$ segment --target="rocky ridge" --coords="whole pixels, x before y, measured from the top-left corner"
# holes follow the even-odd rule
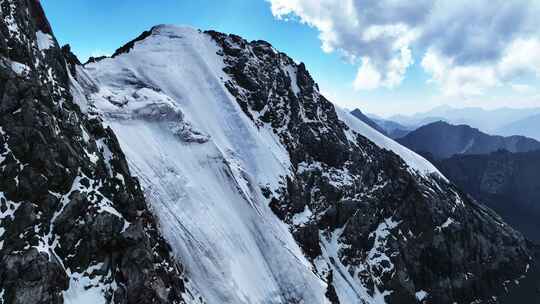
[[[155,220],[146,203],[137,179],[133,178],[114,134],[110,128],[104,127],[100,119],[83,114],[73,101],[70,92],[70,78],[63,52],[58,45],[38,0],[2,0],[0,4],[0,111],[0,303],[78,303],[83,300],[98,303],[102,298],[111,303],[181,303],[186,296],[181,265],[171,256],[169,246],[161,236]]]

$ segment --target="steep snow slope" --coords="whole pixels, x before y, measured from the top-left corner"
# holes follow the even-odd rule
[[[434,302],[471,301],[494,295],[486,286],[493,286],[522,275],[529,257],[522,237],[501,222],[497,216],[463,196],[428,162],[335,107],[324,98],[302,64],[298,65],[265,42],[256,41],[249,43],[236,36],[169,26],[158,26],[120,49],[114,56],[77,68],[72,90],[84,111],[103,118],[117,135],[132,172],[140,178],[147,197],[160,221],[161,229],[194,286],[208,303],[355,303],[414,302],[418,296]],[[483,255],[495,249],[499,252],[486,263]],[[463,253],[453,257],[449,247]]]
[[[187,267],[190,278],[209,303],[284,303],[299,297],[310,303],[324,303],[325,284],[312,273],[310,264],[304,257],[285,225],[271,213],[261,192],[261,186],[276,190],[282,177],[289,174],[290,162],[286,152],[272,132],[255,127],[224,87],[223,63],[217,55],[218,47],[208,36],[189,28],[160,27],[155,29],[152,37],[139,43],[129,53],[88,65],[86,69],[100,89],[89,100],[106,119],[117,135],[133,171],[141,180],[143,187],[159,218],[165,235]],[[197,134],[201,140],[191,140]]]
[[[441,177],[444,177],[435,166],[419,155],[379,132],[352,115],[350,112],[336,106],[336,110],[339,118],[355,131],[371,140],[373,142],[380,147],[392,151],[398,155],[409,165],[411,169],[423,174],[436,174]]]

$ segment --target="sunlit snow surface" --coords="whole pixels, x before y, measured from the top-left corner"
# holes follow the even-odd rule
[[[291,165],[286,151],[270,128],[258,128],[243,112],[224,86],[228,77],[222,70],[224,66],[217,44],[207,35],[193,29],[161,26],[153,30],[152,36],[136,43],[133,49],[112,59],[105,59],[78,69],[77,82],[73,82],[72,93],[85,112],[97,112],[116,133],[134,175],[139,177],[149,203],[159,219],[161,229],[179,260],[185,267],[191,283],[208,303],[288,303],[300,299],[304,303],[327,303],[325,279],[314,274],[331,266],[335,273],[334,285],[341,300],[347,303],[384,303],[383,292],[370,296],[339,264],[331,265],[330,260],[337,260],[339,230],[329,239],[323,238],[323,256],[315,261],[316,270],[306,259],[286,226],[272,213],[260,187],[275,191],[290,172]],[[398,153],[414,171],[424,174],[438,172],[433,166],[419,156],[373,130],[341,109],[336,109],[340,118],[354,130],[372,140],[378,145]],[[309,209],[292,219],[296,222],[305,221],[311,214]],[[290,67],[286,71],[292,76],[296,71]],[[298,90],[296,83],[292,83],[294,93]]]
[[[90,101],[99,109],[115,132],[126,155],[133,173],[140,178],[148,200],[157,214],[163,231],[181,262],[186,266],[189,279],[209,303],[284,303],[294,299],[303,299],[308,303],[324,303],[326,286],[312,271],[310,263],[306,260],[285,225],[271,211],[260,191],[261,186],[277,189],[282,176],[287,175],[290,165],[287,153],[270,131],[256,129],[223,85],[226,75],[222,72],[223,64],[217,54],[217,46],[209,37],[195,30],[183,28],[161,27],[153,36],[139,43],[128,53],[87,66],[88,73],[98,82],[101,91],[93,95]],[[178,113],[197,130],[210,136],[209,141],[202,143],[182,141],[170,128],[170,121],[129,118],[135,109],[152,106],[157,103],[169,105],[161,108]],[[137,98],[141,89],[139,83],[157,89],[152,99]],[[114,105],[110,100],[129,103],[122,108]]]

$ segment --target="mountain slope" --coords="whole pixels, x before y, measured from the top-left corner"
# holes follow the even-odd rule
[[[536,114],[508,124],[497,130],[497,133],[509,136],[518,134],[526,136],[540,140],[540,114]]]
[[[353,116],[354,116],[362,121],[372,128],[384,135],[387,135],[386,131],[375,122],[367,116],[365,114],[364,115],[360,109],[356,109],[350,112]]]
[[[134,173],[138,175],[160,219],[164,233],[186,265],[191,281],[210,303],[262,303],[271,299],[277,303],[287,303],[296,297],[312,303],[324,303],[324,284],[312,273],[308,262],[283,223],[278,220],[266,206],[261,187],[272,189],[279,187],[280,176],[285,176],[290,163],[288,155],[273,132],[255,129],[250,119],[243,113],[235,99],[231,97],[220,78],[226,79],[223,62],[216,54],[219,50],[209,36],[190,29],[184,30],[163,26],[152,29],[152,36],[140,42],[127,53],[79,68],[79,76],[93,77],[99,90],[91,95],[89,101],[117,133]]]
[[[161,229],[176,255],[184,264],[191,283],[209,303],[414,303],[420,300],[436,303],[467,302],[489,299],[526,273],[531,264],[529,248],[521,235],[513,230],[491,211],[460,194],[429,162],[372,129],[345,111],[336,108],[322,96],[303,64],[298,64],[263,41],[248,42],[237,36],[170,26],[157,26],[112,57],[72,68],[77,72],[71,90],[87,113],[101,117],[117,133],[131,170],[139,177],[148,198],[159,219]]]
[[[103,126],[99,118],[85,116],[73,102],[66,64],[38,0],[16,1],[6,0],[0,2],[0,106],[0,303],[109,303],[113,301],[117,303],[180,303],[187,296],[180,264],[173,259],[168,245],[161,236],[138,183],[131,175],[117,140],[111,129]]]
[[[444,172],[446,176],[467,192],[499,213],[512,225],[522,232],[530,239],[540,243],[540,221],[540,179],[538,175],[540,171],[540,151],[521,153],[511,153],[504,151],[500,151],[485,155],[478,155],[456,156],[436,162],[437,166]]]
[[[433,155],[437,159],[449,158],[453,155],[464,154],[484,154],[500,150],[506,150],[512,152],[524,152],[536,150],[540,150],[540,142],[533,139],[521,136],[513,136],[507,137],[488,135],[466,125],[453,125],[440,121],[423,126],[403,137],[397,140],[402,144],[417,152],[427,152]]]

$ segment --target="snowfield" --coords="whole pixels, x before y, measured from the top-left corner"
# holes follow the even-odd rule
[[[287,303],[302,299],[304,303],[327,303],[325,278],[317,274],[333,260],[338,251],[337,235],[324,244],[323,260],[317,261],[316,268],[306,259],[288,229],[271,211],[261,189],[275,191],[291,173],[291,165],[287,151],[270,128],[257,126],[248,118],[223,84],[229,79],[223,71],[224,64],[217,45],[209,36],[193,29],[168,26],[157,26],[150,37],[138,42],[130,52],[85,65],[77,71],[77,81],[73,81],[72,92],[84,111],[101,116],[117,135],[133,174],[139,178],[151,207],[158,218],[163,233],[179,260],[184,265],[191,284],[208,303]],[[422,174],[440,174],[429,162],[379,133],[344,111],[336,107],[340,119],[355,131],[370,139],[379,146],[395,152],[416,172]],[[348,303],[384,303],[385,290],[370,297],[340,265],[333,265],[337,294]],[[294,219],[299,224],[312,214],[308,209]],[[384,242],[386,225],[381,230],[378,242]],[[291,67],[286,67],[289,76],[297,72]],[[297,83],[292,81],[293,91],[298,92]]]
[[[99,85],[100,91],[90,97],[89,103],[95,106],[116,133],[133,173],[140,178],[148,200],[158,217],[165,236],[171,243],[179,259],[185,266],[194,286],[209,303],[285,303],[294,298],[302,298],[311,303],[324,303],[326,286],[312,271],[311,267],[285,225],[270,211],[260,187],[277,188],[282,177],[289,174],[290,164],[286,151],[270,131],[256,129],[224,87],[223,81],[227,76],[222,72],[223,64],[217,54],[217,45],[207,36],[193,29],[161,27],[157,34],[139,43],[127,54],[85,66],[88,73]],[[190,124],[197,132],[208,135],[207,142],[193,142],[181,140],[171,127],[171,123],[179,123],[178,118]],[[161,104],[161,118],[153,119],[136,115],[137,110]],[[146,84],[149,89],[130,84],[130,80]],[[125,107],[119,107],[110,101],[127,102]]]

